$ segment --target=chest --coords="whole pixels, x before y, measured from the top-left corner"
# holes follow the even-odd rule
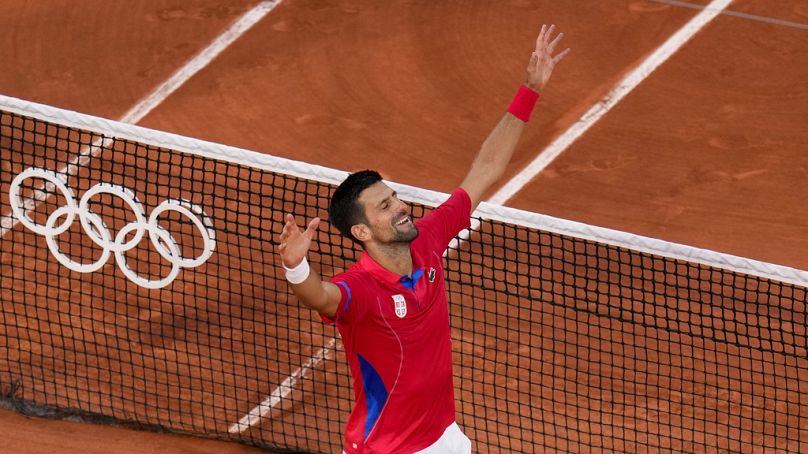
[[[380,298],[380,316],[387,318],[401,319],[410,318],[418,318],[431,310],[436,306],[447,306],[447,300],[441,268],[435,267],[426,267],[417,281],[385,286],[379,294]]]
[[[428,316],[435,309],[447,306],[447,302],[442,265],[439,258],[435,260],[429,260],[415,264],[412,275],[400,277],[397,281],[389,280],[375,282],[377,302],[377,310],[375,316],[392,322],[410,320],[417,320]]]
[[[392,274],[379,276],[373,273],[362,273],[363,283],[349,310],[354,317],[338,323],[347,351],[362,351],[367,358],[373,357],[376,362],[390,360],[397,364],[393,352],[407,350],[410,358],[417,352],[427,352],[448,339],[450,326],[448,302],[441,256],[437,255],[431,260],[414,260],[411,281]]]

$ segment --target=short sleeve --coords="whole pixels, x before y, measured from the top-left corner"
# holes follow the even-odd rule
[[[438,242],[438,246],[442,252],[447,248],[449,243],[464,229],[470,227],[471,207],[471,199],[465,190],[461,188],[457,188],[445,202],[436,208],[421,219],[418,224],[419,228],[423,228],[429,230]]]
[[[333,318],[320,314],[322,320],[328,324],[332,324],[338,321],[342,323],[351,323],[360,319],[364,309],[364,305],[365,298],[363,297],[367,292],[365,288],[367,282],[358,272],[346,272],[337,275],[329,279],[329,282],[337,285],[341,293],[341,298],[335,315]]]

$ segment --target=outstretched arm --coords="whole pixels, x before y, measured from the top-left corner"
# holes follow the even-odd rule
[[[320,218],[314,218],[304,231],[297,226],[294,216],[288,213],[283,230],[280,236],[280,244],[278,248],[284,267],[287,271],[287,279],[292,290],[301,302],[305,305],[328,317],[333,318],[336,313],[341,297],[341,292],[335,284],[322,280],[319,274],[309,269],[306,257],[320,221]]]
[[[484,195],[501,177],[514,152],[526,123],[513,114],[514,109],[509,109],[483,143],[467,175],[460,186],[469,194],[472,204],[471,210],[474,211]],[[547,27],[543,25],[536,41],[536,46],[527,67],[527,75],[525,86],[529,89],[537,93],[541,91],[549,79],[556,64],[561,61],[570,49],[566,49],[554,55],[555,48],[563,36],[562,32],[553,39],[554,25]]]

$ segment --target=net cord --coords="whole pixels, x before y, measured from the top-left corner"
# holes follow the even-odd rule
[[[256,168],[334,184],[338,184],[350,173],[343,171],[272,155],[142,127],[7,96],[0,94],[0,109],[13,113],[96,133],[109,137],[119,138]],[[510,223],[522,226],[630,249],[674,259],[692,262],[792,284],[808,288],[808,271],[733,255],[572,221],[518,209],[482,202],[474,213],[474,217]],[[437,206],[448,198],[448,194],[393,182],[386,182],[405,200],[430,206]]]

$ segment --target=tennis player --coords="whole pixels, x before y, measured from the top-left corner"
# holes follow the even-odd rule
[[[334,191],[329,208],[330,221],[345,235],[364,247],[363,255],[350,269],[325,281],[309,267],[306,257],[320,220],[312,219],[305,231],[298,227],[293,216],[289,215],[280,237],[279,252],[291,289],[303,304],[317,311],[327,323],[335,323],[341,336],[353,378],[355,404],[347,424],[344,441],[344,453],[418,453],[465,454],[471,452],[471,443],[455,421],[449,317],[441,256],[453,238],[470,224],[470,215],[486,192],[503,174],[542,89],[548,81],[556,65],[570,49],[555,53],[555,49],[564,34],[554,35],[554,26],[542,26],[527,68],[526,82],[520,87],[507,112],[483,143],[465,178],[448,200],[418,221],[412,220],[409,208],[375,171],[367,170],[352,174]]]

